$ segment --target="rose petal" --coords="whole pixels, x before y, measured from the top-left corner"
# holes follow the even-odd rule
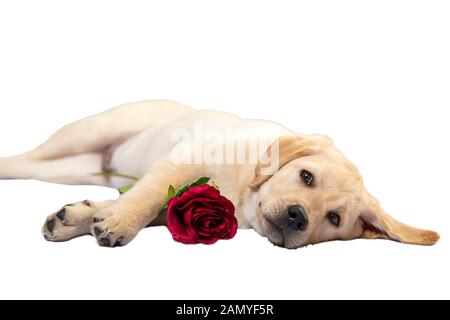
[[[190,244],[195,243],[212,244],[216,242],[220,239],[230,239],[234,237],[237,231],[238,223],[234,215],[235,207],[229,200],[222,196],[218,190],[208,185],[190,188],[182,195],[169,201],[167,218],[168,220],[168,227],[175,240]]]

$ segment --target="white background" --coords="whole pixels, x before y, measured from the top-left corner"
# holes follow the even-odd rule
[[[147,99],[173,99],[194,107],[224,110],[246,117],[271,119],[303,133],[323,133],[332,137],[338,146],[360,169],[370,190],[393,216],[410,224],[439,231],[442,239],[435,247],[418,247],[383,241],[334,242],[291,251],[275,247],[252,231],[240,231],[235,239],[212,246],[186,246],[173,242],[166,228],[146,229],[127,247],[112,250],[98,247],[92,237],[86,237],[62,244],[46,243],[39,232],[45,217],[64,204],[88,198],[98,200],[116,197],[116,191],[98,187],[62,186],[32,181],[0,181],[0,298],[234,298],[270,299],[331,298],[450,298],[449,263],[449,188],[450,28],[449,1],[231,1],[111,1],[0,1],[0,156],[12,155],[33,148],[57,129],[67,123],[125,102]]]

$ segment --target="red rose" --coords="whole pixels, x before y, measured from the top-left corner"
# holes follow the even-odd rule
[[[230,239],[234,237],[238,228],[237,220],[234,214],[235,210],[234,205],[227,199],[220,195],[219,190],[207,184],[199,186],[191,187],[179,197],[172,198],[168,203],[167,216],[167,226],[172,235],[174,240],[186,244],[194,244],[198,243],[209,244],[213,244],[222,239]]]

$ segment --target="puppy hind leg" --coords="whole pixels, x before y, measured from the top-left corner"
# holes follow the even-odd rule
[[[24,156],[20,156],[5,158],[0,158],[0,179],[34,179],[47,182],[74,185],[86,184],[93,185],[110,186],[108,179],[93,175],[102,171],[102,155],[98,153],[91,153],[89,154],[82,154],[47,160],[34,160]]]
[[[27,170],[27,166],[31,164],[30,161],[26,159],[22,156],[14,156],[12,157],[0,157],[0,179],[6,180],[7,179],[23,179],[28,178]]]
[[[100,153],[117,140],[134,135],[142,129],[133,125],[133,122],[123,122],[124,115],[112,116],[107,110],[106,112],[88,117],[63,127],[57,131],[43,143],[34,149],[22,155],[29,159],[39,160],[60,158],[78,154],[98,152]]]

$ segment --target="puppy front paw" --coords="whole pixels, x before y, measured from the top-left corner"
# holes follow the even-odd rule
[[[138,233],[142,228],[138,226],[138,224],[133,222],[129,217],[118,214],[114,214],[110,211],[102,211],[94,216],[91,231],[92,235],[95,236],[99,245],[105,247],[118,247],[126,245],[135,238]]]
[[[89,223],[82,223],[81,217],[76,214],[68,209],[68,205],[55,213],[48,216],[42,228],[42,233],[45,239],[48,241],[56,242],[67,241],[80,236],[84,235],[89,234]]]

